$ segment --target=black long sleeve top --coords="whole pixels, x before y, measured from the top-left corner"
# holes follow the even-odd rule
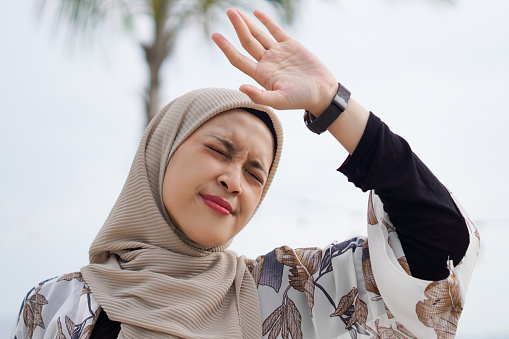
[[[428,280],[439,280],[448,277],[447,259],[453,260],[454,266],[458,264],[466,252],[469,242],[468,230],[464,219],[448,191],[416,155],[405,140],[391,131],[378,117],[371,112],[366,128],[360,141],[353,154],[349,156],[338,170],[347,176],[348,180],[364,191],[373,190],[383,202],[385,211],[396,229],[408,262],[412,275],[417,278]]]
[[[452,259],[454,264],[458,264],[465,253],[469,242],[469,236],[465,221],[447,190],[414,153],[406,141],[394,133],[377,117],[371,113],[362,137],[355,151],[346,160],[338,170],[347,176],[348,180],[364,191],[373,190],[382,200],[384,207],[397,231],[413,277],[429,280],[439,280],[447,277],[449,273],[446,265],[447,259]],[[101,312],[90,339],[109,338],[116,338],[120,330],[120,322],[110,321],[105,312]]]

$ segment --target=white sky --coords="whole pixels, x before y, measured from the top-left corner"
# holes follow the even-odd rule
[[[506,193],[509,189],[507,127],[509,122],[506,98],[509,91],[509,3],[505,0],[458,0],[456,6],[436,6],[424,0],[347,0],[337,1],[303,0],[296,24],[288,31],[319,56],[351,91],[356,100],[379,116],[397,133],[405,137],[419,156],[459,199],[480,228],[484,246],[457,337],[495,338],[496,334],[506,332],[501,317],[509,296],[494,289],[484,290],[489,283],[509,277],[501,271],[503,235],[509,236],[507,229]],[[32,1],[23,0],[0,3],[0,212],[0,264],[2,268],[0,315],[12,322],[24,295],[35,283],[58,274],[77,270],[87,263],[89,245],[100,228],[122,187],[143,128],[141,93],[146,74],[140,51],[132,41],[114,32],[105,33],[97,47],[69,49],[59,33],[50,29],[49,16],[37,22],[31,8]],[[364,234],[366,196],[335,171],[347,155],[329,136],[314,136],[303,126],[300,111],[280,113],[285,129],[285,152],[276,181],[259,213],[232,246],[236,252],[253,257],[284,244],[295,246],[319,246],[357,234]],[[176,54],[164,70],[163,103],[198,87],[237,87],[249,80],[230,66],[224,56],[195,29],[189,28],[181,38]],[[225,23],[216,28],[228,37],[233,37],[233,32]]]

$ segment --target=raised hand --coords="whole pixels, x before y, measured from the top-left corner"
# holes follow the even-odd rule
[[[239,52],[228,40],[218,33],[213,33],[212,38],[228,59],[231,64],[252,78],[266,90],[261,90],[251,85],[241,85],[240,90],[249,96],[254,102],[278,109],[305,109],[317,116],[322,113],[329,104],[337,91],[338,85],[334,76],[320,60],[300,43],[293,39],[273,20],[266,14],[260,11],[255,11],[254,14],[268,30],[272,37],[263,32],[248,16],[236,9],[228,9],[227,14],[244,49],[255,61]]]

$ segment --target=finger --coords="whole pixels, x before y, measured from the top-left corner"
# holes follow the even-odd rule
[[[276,42],[269,36],[262,31],[247,15],[242,12],[238,10],[237,11],[247,25],[253,37],[260,42],[261,45],[266,49],[270,49]]]
[[[212,39],[225,55],[231,64],[250,77],[254,77],[256,67],[256,63],[247,57],[241,54],[228,40],[218,33],[214,33],[211,37]]]
[[[279,25],[266,14],[260,10],[256,10],[255,12],[254,10],[254,15],[259,19],[262,24],[266,27],[277,42],[282,42],[291,38]]]
[[[277,109],[289,109],[285,103],[286,101],[283,95],[278,91],[273,91],[261,90],[251,85],[242,85],[239,90],[249,96],[251,100],[255,103],[271,107]]]
[[[265,48],[254,38],[249,29],[245,21],[235,9],[228,9],[227,14],[232,24],[243,47],[251,56],[257,60],[260,60],[261,56],[265,52]]]

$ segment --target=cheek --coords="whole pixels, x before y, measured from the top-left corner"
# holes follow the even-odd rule
[[[177,184],[171,175],[171,171],[167,171],[163,182],[162,194],[163,202],[164,205],[171,217],[171,215],[170,211],[175,208],[174,204],[174,200],[175,194],[178,194],[179,188]]]
[[[180,159],[176,157],[177,153],[175,153],[173,158],[170,161],[167,167],[163,181],[162,192],[163,202],[166,209],[171,216],[171,211],[176,209],[179,199],[185,191],[185,177],[182,168]]]
[[[247,212],[245,216],[246,220],[246,222],[252,217],[256,208],[259,204],[261,199],[262,189],[252,189],[252,191],[245,195],[244,200],[244,202],[243,202]]]

